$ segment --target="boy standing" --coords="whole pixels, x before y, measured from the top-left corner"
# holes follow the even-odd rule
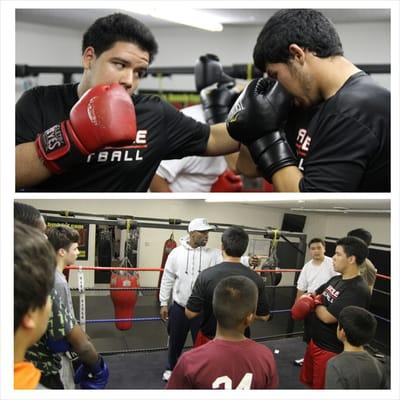
[[[173,371],[166,388],[171,389],[275,389],[278,385],[278,377],[275,360],[270,349],[249,339],[244,336],[244,331],[253,321],[256,314],[258,291],[256,284],[246,276],[231,276],[221,280],[215,288],[213,300],[213,308],[217,323],[216,337],[211,341],[182,355]]]
[[[348,306],[343,309],[339,315],[337,331],[337,338],[344,344],[344,351],[338,355],[330,359],[327,364],[325,387],[327,389],[379,389],[386,388],[386,382],[384,370],[381,363],[364,350],[364,345],[368,343],[374,338],[377,324],[375,317],[368,311],[360,307],[352,306]]]

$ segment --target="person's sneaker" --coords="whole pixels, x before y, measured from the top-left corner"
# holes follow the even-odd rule
[[[162,379],[163,381],[168,382],[169,378],[170,379],[172,372],[171,370],[165,370],[163,374]]]
[[[302,366],[304,362],[304,358],[302,358],[300,359],[294,360],[293,363],[298,366]]]

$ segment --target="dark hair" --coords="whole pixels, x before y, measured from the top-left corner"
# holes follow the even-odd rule
[[[60,249],[68,250],[69,247],[74,243],[78,243],[80,238],[78,231],[66,225],[62,225],[50,228],[47,233],[48,239],[51,244],[56,252]]]
[[[232,329],[238,326],[248,314],[256,312],[258,295],[258,290],[256,284],[249,278],[242,276],[231,276],[223,279],[216,285],[213,295],[213,312],[217,321],[222,328],[228,329]]]
[[[311,244],[316,243],[320,243],[324,246],[322,247],[326,247],[325,241],[322,239],[318,238],[314,238],[310,240],[308,244],[308,248],[310,248]]]
[[[93,47],[97,57],[114,46],[117,41],[128,42],[132,43],[138,46],[143,50],[149,53],[150,64],[152,62],[158,50],[158,45],[152,33],[148,27],[140,21],[128,15],[120,13],[115,13],[97,19],[87,30],[83,36],[82,45],[82,54],[87,47]]]
[[[367,344],[374,338],[377,326],[377,322],[373,314],[363,308],[355,306],[348,306],[343,308],[338,317],[338,323],[339,329],[343,329],[346,335],[347,341],[354,346],[361,346]]]
[[[364,241],[367,245],[368,247],[371,243],[372,239],[372,234],[368,231],[362,228],[359,228],[352,230],[347,233],[347,236],[351,236],[356,237]]]
[[[56,264],[55,252],[45,236],[38,230],[34,228],[15,220],[14,229],[14,333],[20,324],[24,315],[30,310],[41,308],[46,304],[48,296],[53,286]]]
[[[241,257],[244,253],[248,245],[249,239],[248,234],[240,227],[230,227],[223,232],[221,239],[223,246],[224,250],[228,256],[237,257]]]
[[[326,58],[332,56],[343,55],[343,51],[341,42],[337,32],[331,21],[320,12],[312,9],[291,9],[287,10],[281,10],[277,12],[267,21],[259,35],[253,53],[254,65],[263,72],[267,63],[287,63],[291,56],[289,52],[289,45],[295,44],[313,53],[320,58]]]
[[[30,205],[24,204],[25,203],[14,202],[14,219],[24,224],[28,225],[32,227],[39,228],[41,220],[42,220],[42,216],[39,210],[34,207]]]
[[[345,253],[348,257],[355,256],[357,265],[361,265],[365,260],[368,255],[368,247],[364,241],[356,237],[351,236],[347,236],[338,240],[336,243],[337,246],[342,246]]]

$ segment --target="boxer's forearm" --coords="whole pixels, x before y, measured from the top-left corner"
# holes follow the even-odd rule
[[[37,154],[34,142],[28,142],[16,146],[15,153],[15,164],[16,168],[15,172],[16,178],[16,188],[29,187],[39,183],[49,178],[52,174],[44,165]]]
[[[274,189],[274,191],[279,192],[300,192],[299,184],[303,176],[302,172],[295,166],[288,166],[279,170],[274,174],[272,178]]]

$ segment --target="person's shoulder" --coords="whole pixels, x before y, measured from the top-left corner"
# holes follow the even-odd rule
[[[324,264],[329,267],[332,267],[333,269],[333,258],[328,256],[324,256]]]
[[[210,279],[216,275],[217,275],[220,273],[221,269],[219,267],[224,263],[218,263],[220,264],[216,264],[210,268],[207,268],[201,271],[198,276],[202,278],[200,279]]]
[[[356,88],[360,90],[360,91],[364,91],[364,94],[367,95],[374,93],[375,94],[381,94],[385,96],[390,96],[390,91],[378,83],[369,75],[365,71],[361,71],[351,76],[347,82],[347,85],[352,88]]]
[[[203,250],[208,253],[211,254],[217,254],[221,252],[221,250],[216,248],[210,247],[205,247],[201,250],[203,251]]]
[[[77,84],[64,84],[60,85],[37,86],[32,88],[24,92],[21,96],[18,102],[21,106],[30,105],[34,102],[43,107],[50,104],[67,104],[71,106],[79,100],[77,92]]]
[[[340,273],[339,275],[335,275],[330,278],[329,279],[324,285],[328,286],[329,285],[334,285],[344,280],[342,280],[342,276]]]
[[[183,352],[179,358],[179,362],[182,363],[189,364],[187,363],[195,362],[200,359],[200,358],[206,354],[211,353],[209,352],[214,353],[215,347],[218,347],[218,343],[217,345],[216,342],[212,340],[198,347],[193,348],[188,351]]]
[[[60,85],[53,85],[41,86],[37,86],[31,89],[30,90],[35,94],[41,96],[45,96],[63,94],[69,95],[72,94],[76,94],[77,96],[77,84],[62,84]]]
[[[329,359],[327,362],[327,367],[331,366],[335,366],[343,357],[344,352],[337,354]]]
[[[259,343],[251,339],[248,339],[248,344],[251,348],[258,349],[259,351],[272,356],[273,354],[272,350],[266,345],[261,343]]]
[[[332,104],[333,108],[337,110],[338,116],[340,115],[344,118],[349,118],[365,122],[366,121],[377,113],[390,111],[387,106],[387,102],[390,98],[390,92],[386,89],[375,82],[372,78],[362,71],[351,76],[348,80],[328,102],[327,105]]]
[[[136,111],[138,115],[145,114],[153,115],[157,115],[166,117],[171,118],[171,116],[175,116],[175,118],[185,118],[185,116],[181,113],[171,104],[159,96],[154,94],[139,94],[141,93],[132,95],[132,100],[135,106]]]
[[[147,94],[137,93],[139,94],[134,94],[132,97],[133,100],[135,105],[138,104],[157,103],[161,103],[165,101],[159,96],[154,94]]]
[[[64,92],[72,85],[49,85],[47,86],[41,85],[37,86],[35,86],[23,92],[20,98],[20,99],[24,100],[32,98],[36,98],[39,99],[45,97],[50,96]]]
[[[184,247],[181,245],[179,245],[171,250],[168,256],[167,260],[168,262],[168,259],[171,259],[177,256],[182,252]]]
[[[376,270],[374,271],[377,272],[377,270],[375,266],[369,258],[366,258],[365,261],[365,265],[368,269],[372,270]]]
[[[241,264],[241,267],[240,267],[244,273],[250,277],[256,283],[260,285],[261,284],[264,288],[264,281],[263,279],[257,272],[245,265]]]

